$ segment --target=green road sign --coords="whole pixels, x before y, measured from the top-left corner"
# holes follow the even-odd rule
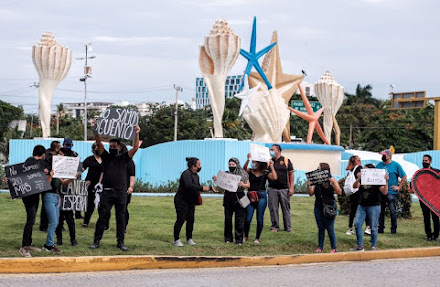
[[[293,101],[292,102],[292,108],[299,111],[307,113],[307,111],[304,105],[303,101],[299,100],[295,100]],[[310,104],[313,110],[313,112],[315,112],[322,108],[322,106],[319,102],[315,101],[311,101]]]

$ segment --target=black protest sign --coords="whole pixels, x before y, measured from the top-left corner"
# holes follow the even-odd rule
[[[94,133],[97,134],[104,135],[116,138],[121,138],[127,140],[134,140],[136,136],[136,127],[139,121],[139,113],[135,110],[119,108],[110,108],[103,112],[97,120],[94,129]]]
[[[315,185],[325,183],[323,182],[328,182],[331,177],[330,170],[328,169],[319,169],[306,173],[307,180],[308,179],[311,183],[311,185]]]
[[[38,163],[33,165],[24,165],[24,163],[8,166],[5,167],[5,173],[8,181],[8,185],[12,198],[25,197],[34,194],[43,192],[52,189],[44,171],[44,167]]]
[[[71,210],[84,212],[87,211],[87,201],[88,199],[87,182],[82,180],[75,179],[74,181],[69,183],[67,186],[63,186],[60,190],[61,196],[61,210]]]

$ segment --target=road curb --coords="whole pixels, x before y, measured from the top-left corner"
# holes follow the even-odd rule
[[[184,256],[180,257],[172,256],[107,256],[61,257],[7,258],[0,258],[0,273],[41,273],[74,272],[109,271],[114,271],[148,269],[204,268],[231,267],[260,266],[286,265],[293,264],[318,263],[348,261],[363,261],[385,259],[428,257],[440,256],[440,247],[434,247],[430,248],[421,248],[403,249],[385,250],[365,252],[342,252],[334,254],[305,254],[278,256],[257,256],[253,257],[237,256],[224,256],[220,257],[210,256]]]

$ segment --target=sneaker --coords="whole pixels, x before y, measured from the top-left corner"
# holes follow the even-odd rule
[[[99,241],[95,241],[90,247],[89,245],[89,249],[93,249],[92,250],[96,249],[100,247],[100,245]]]
[[[373,251],[377,251],[377,248],[374,246],[372,246],[370,250]]]
[[[371,228],[367,226],[364,232],[364,234],[369,235],[371,235]]]
[[[359,251],[363,252],[364,251],[364,247],[362,246],[356,245],[355,247],[351,248],[350,247],[350,251]]]
[[[322,249],[320,248],[318,248],[313,252],[318,253],[322,253]]]
[[[43,251],[41,249],[36,247],[32,245],[24,247],[29,251],[35,251],[39,252]]]
[[[294,234],[294,232],[292,228],[291,230],[287,231],[289,233]]]
[[[78,242],[74,239],[72,240],[71,241],[71,245],[74,246],[78,246]]]
[[[433,240],[434,241],[438,243],[439,243],[439,238],[438,237],[434,237]]]
[[[254,242],[254,244],[259,245],[257,244],[261,244],[260,243],[259,239],[255,239]]]
[[[346,233],[346,235],[354,235],[355,233],[353,229],[354,228],[349,228]]]
[[[88,228],[88,224],[85,224],[85,223],[81,226],[84,228]]]
[[[57,240],[56,245],[59,246],[63,245],[63,241],[61,240]]]
[[[26,247],[22,247],[19,249],[19,253],[23,256],[28,258],[31,257],[32,257],[29,251]]]
[[[126,245],[122,242],[118,243],[117,243],[116,247],[120,249],[120,250],[125,252],[129,250],[127,246],[124,246]]]
[[[190,238],[190,239],[187,240],[186,244],[193,246],[197,244],[193,241],[194,240]]]
[[[395,230],[391,230],[391,234],[397,234],[397,231]]]
[[[240,242],[236,243],[237,246],[242,246],[242,243],[238,243]]]
[[[173,244],[178,247],[183,247],[184,246],[180,240],[179,238],[178,240],[174,241]]]
[[[43,250],[45,250],[49,252],[59,253],[61,250],[54,246],[55,245],[51,246],[44,245],[43,248]]]
[[[271,229],[270,232],[278,232],[278,230],[276,229]]]
[[[337,252],[336,249],[333,249],[329,252],[332,254],[336,253]]]

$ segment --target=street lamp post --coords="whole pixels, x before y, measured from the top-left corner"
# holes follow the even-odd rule
[[[92,47],[91,43],[89,43],[85,45],[85,57],[77,58],[75,59],[80,60],[85,60],[84,73],[84,77],[80,78],[81,79],[79,80],[84,82],[84,141],[87,141],[87,79],[92,77],[91,76],[92,72],[91,68],[87,63],[88,59],[93,59],[97,57],[95,56],[88,56],[88,52],[92,52]]]
[[[174,132],[174,141],[177,141],[177,136],[178,118],[178,93],[183,91],[183,88],[178,86],[174,85],[174,89],[176,89],[176,98],[175,111],[175,115]]]

